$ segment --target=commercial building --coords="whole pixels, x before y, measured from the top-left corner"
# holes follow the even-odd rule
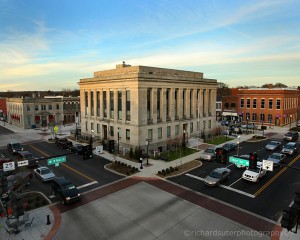
[[[147,140],[150,150],[161,150],[165,149],[167,145],[167,141],[183,139],[186,140],[191,137],[196,137],[203,133],[208,133],[215,127],[216,119],[216,99],[217,81],[213,79],[205,79],[202,74],[204,73],[143,66],[132,66],[124,63],[116,66],[116,69],[95,72],[92,78],[81,79],[79,83],[80,87],[81,117],[81,134],[97,136],[101,139],[108,140],[114,140],[118,145],[119,151],[126,153],[131,148],[139,147],[144,148]]]

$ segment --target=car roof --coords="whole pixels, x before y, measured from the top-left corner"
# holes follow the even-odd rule
[[[293,146],[298,144],[295,142],[290,142],[285,145],[287,146],[288,145],[292,145]]]
[[[228,170],[230,171],[230,169],[226,168],[217,168],[213,170],[213,171],[221,173],[225,171],[229,171]]]
[[[64,177],[57,177],[53,179],[59,184],[62,185],[71,183],[73,183]]]
[[[278,153],[272,153],[271,156],[274,155],[284,155],[286,154]]]
[[[45,166],[40,166],[42,167],[36,168],[41,170],[44,169],[49,169],[49,168]]]
[[[19,154],[33,154],[31,152],[24,150],[26,151],[20,151]]]

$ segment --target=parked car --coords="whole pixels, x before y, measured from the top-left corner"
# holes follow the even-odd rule
[[[278,141],[270,141],[265,147],[266,150],[275,151],[281,149],[282,145],[282,142]]]
[[[12,143],[8,143],[7,146],[8,151],[12,154],[17,154],[21,151],[23,151],[23,149],[22,145],[18,142],[10,142]]]
[[[70,141],[66,138],[57,138],[56,141],[56,145],[61,148],[68,149],[73,145],[71,141]]]
[[[297,132],[289,132],[285,134],[283,138],[284,140],[289,141],[297,141],[299,137],[299,133]]]
[[[215,148],[216,147],[210,147],[206,149],[200,156],[200,158],[201,160],[212,161],[215,159],[215,153],[216,155]]]
[[[36,177],[37,178],[44,182],[46,182],[52,180],[55,176],[55,174],[47,167],[40,167],[36,169],[34,169],[34,174]]]
[[[226,120],[222,120],[224,121],[221,121],[221,126],[228,126],[229,124],[230,123]]]
[[[83,155],[84,149],[82,144],[74,144],[73,146],[69,148],[70,151],[74,153],[79,155]]]
[[[282,149],[281,153],[291,155],[295,155],[298,151],[298,144],[295,142],[290,142],[286,144]]]
[[[238,145],[236,144],[238,143],[226,143],[222,145],[221,148],[222,148],[228,151],[228,152],[235,151],[236,150]]]
[[[286,155],[284,154],[278,153],[274,153],[267,158],[268,161],[272,161],[274,166],[277,166],[279,164],[285,163]]]
[[[253,169],[247,168],[249,169],[245,170],[242,176],[243,179],[253,182],[259,182],[259,181],[262,177],[266,175],[267,171],[263,169],[262,168],[262,162],[257,162],[257,168]]]
[[[27,151],[22,151],[20,152],[19,152],[17,156],[17,160],[20,161],[28,160],[28,165],[26,166],[30,167],[34,167],[38,165],[38,161],[37,159],[31,152]]]
[[[206,185],[210,186],[214,186],[221,185],[219,184],[225,181],[230,179],[231,170],[227,168],[216,168],[205,177],[204,181]]]
[[[57,177],[53,179],[52,184],[52,189],[53,195],[58,196],[58,197],[64,205],[68,204],[72,202],[81,200],[81,194],[80,194],[78,189],[77,188],[72,182],[67,179],[63,177],[59,177],[58,179]]]
[[[247,129],[250,130],[254,130],[252,129],[257,130],[258,129],[257,125],[253,123],[251,124],[246,125],[248,124],[243,124],[242,123],[241,128],[245,130]]]

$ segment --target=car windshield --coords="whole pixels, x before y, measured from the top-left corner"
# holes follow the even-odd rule
[[[70,183],[71,184],[67,184],[63,186],[63,190],[71,190],[76,188],[75,185],[74,185]]]
[[[277,145],[277,143],[275,142],[270,142],[269,145]]]
[[[250,171],[259,173],[260,169],[261,168],[249,168]]]
[[[13,143],[12,146],[14,148],[21,148],[21,144],[19,143]]]
[[[271,155],[271,158],[276,159],[280,159],[280,155]]]
[[[214,153],[214,150],[212,149],[206,149],[205,152],[210,153]]]
[[[213,171],[208,175],[211,177],[216,178],[220,178],[221,177],[221,173],[217,171]]]
[[[289,149],[293,149],[295,147],[291,145],[287,145],[283,148]]]
[[[30,153],[26,154],[24,154],[24,158],[27,159],[32,159],[35,157]]]
[[[48,174],[52,172],[48,169],[42,169],[41,172],[42,175]]]

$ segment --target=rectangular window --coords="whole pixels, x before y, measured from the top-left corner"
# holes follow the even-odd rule
[[[151,118],[151,89],[147,89],[147,120],[150,120]]]
[[[88,122],[85,122],[85,128],[87,132],[88,129]]]
[[[170,89],[167,89],[166,94],[166,117],[169,118],[170,116],[169,106],[170,106],[169,100],[170,98]]]
[[[103,110],[104,118],[107,118],[107,94],[106,93],[108,92],[104,91],[103,92]]]
[[[110,126],[110,136],[114,136],[114,127],[112,126]]]
[[[203,130],[207,129],[206,128],[206,121],[204,119],[203,124]]]
[[[39,106],[37,105],[35,105],[35,111],[38,111],[39,110]]]
[[[162,138],[162,127],[159,127],[158,130],[158,138]]]
[[[249,98],[247,100],[247,108],[250,108],[251,106],[251,102]]]
[[[56,104],[56,110],[59,110],[60,109],[59,104]]]
[[[100,93],[101,92],[97,91],[96,96],[96,105],[97,103],[96,109],[97,107],[96,114],[99,118],[100,116]]]
[[[44,111],[46,110],[46,105],[41,105],[41,110]]]
[[[179,133],[179,125],[175,125],[175,135],[178,135]]]
[[[175,117],[177,120],[178,116],[178,90],[176,89],[174,94],[175,100]]]
[[[126,92],[126,121],[130,121],[131,119],[131,112],[130,108],[131,110],[130,96],[130,92],[128,89]]]
[[[244,108],[244,99],[241,99],[240,102],[240,107],[243,108]]]
[[[91,115],[94,116],[94,93],[95,92],[91,91],[90,95],[91,105],[90,103],[91,107]]]
[[[88,114],[88,92],[83,93],[85,94],[84,100],[85,108],[85,116],[89,115]]]
[[[257,107],[257,99],[253,99],[253,108],[256,109]]]
[[[281,109],[281,101],[282,100],[278,99],[276,101],[276,109]]]
[[[97,124],[97,133],[100,133],[100,124]]]
[[[191,122],[190,125],[190,131],[192,134],[193,130],[193,122]]]
[[[91,130],[94,130],[94,123],[91,123]]]
[[[161,118],[161,114],[160,110],[161,108],[160,103],[161,93],[161,89],[157,89],[157,119],[159,120]]]
[[[273,99],[269,99],[269,109],[273,109]]]
[[[110,118],[114,118],[114,92],[112,91],[110,91]]]
[[[167,137],[171,137],[171,126],[167,126]]]
[[[152,129],[148,129],[148,140],[152,140],[153,138],[153,134]]]
[[[48,109],[51,110],[52,110],[52,105],[48,105]]]
[[[261,109],[264,109],[265,107],[265,99],[261,99]]]
[[[130,129],[126,129],[126,140],[130,140]]]
[[[121,120],[122,120],[122,91],[118,91],[118,119]]]
[[[31,106],[27,105],[27,111],[30,111],[30,107]]]
[[[211,126],[211,120],[209,120],[208,123],[208,127],[210,130]]]
[[[182,112],[184,119],[186,116],[186,111],[185,104],[186,96],[186,92],[184,89],[182,92]]]

